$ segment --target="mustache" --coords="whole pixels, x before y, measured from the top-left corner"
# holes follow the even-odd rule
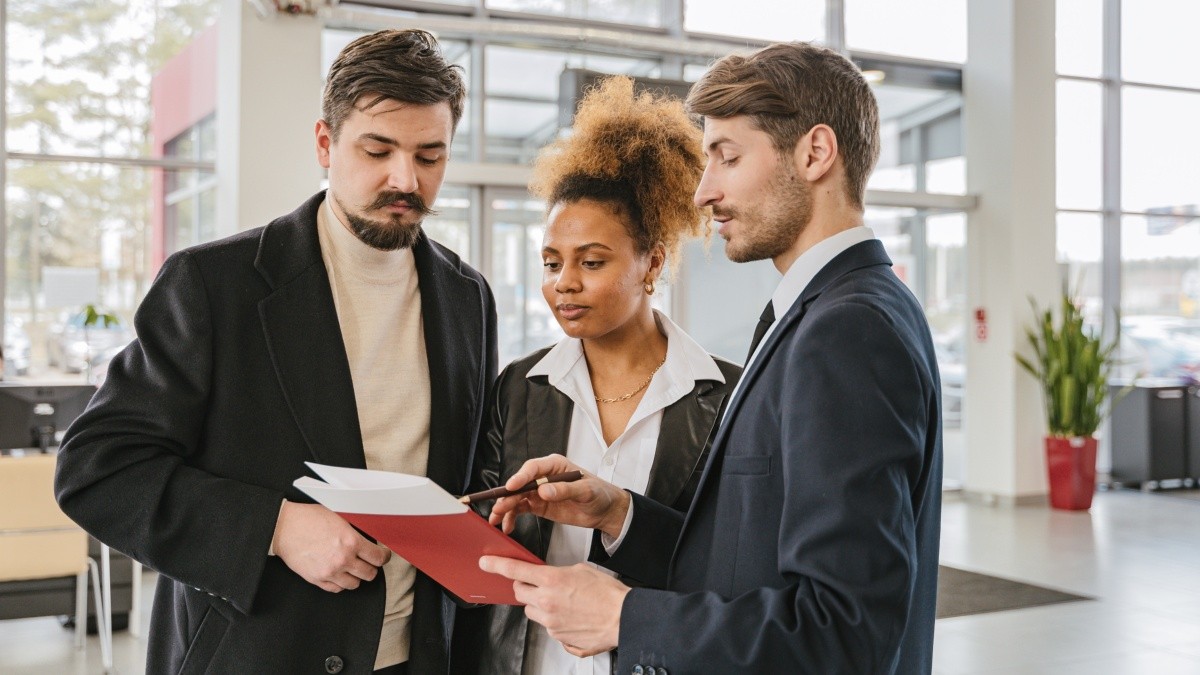
[[[735,218],[737,214],[736,209],[721,207],[714,205],[711,208],[713,217],[716,218],[720,217],[727,218]]]
[[[369,205],[367,210],[377,210],[397,202],[404,202],[420,216],[438,215],[437,211],[428,206],[420,194],[413,192],[387,191],[380,193],[373,202]]]

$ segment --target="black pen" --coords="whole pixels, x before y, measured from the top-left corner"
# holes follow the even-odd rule
[[[462,496],[458,500],[465,504],[470,504],[485,500],[496,499],[503,497],[510,496],[534,490],[541,485],[547,483],[576,481],[583,477],[582,473],[578,470],[541,477],[528,483],[515,490],[509,490],[503,486]]]

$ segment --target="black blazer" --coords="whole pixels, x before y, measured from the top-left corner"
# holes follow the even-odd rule
[[[881,243],[870,240],[850,247],[823,268],[783,316],[745,376],[718,434],[696,497],[686,517],[634,494],[634,520],[623,544],[610,560],[594,548],[593,558],[659,589],[634,588],[625,598],[621,615],[618,673],[631,673],[651,665],[676,675],[699,673],[927,673],[931,671],[940,518],[941,460],[940,386],[932,342],[922,308],[893,273]]]
[[[555,453],[566,454],[574,405],[571,399],[549,383],[547,376],[526,377],[527,373],[550,351],[548,347],[513,362],[501,372],[494,388],[483,438],[477,451],[472,491],[498,486],[530,459]],[[707,458],[711,436],[725,402],[741,374],[740,366],[713,356],[726,381],[698,380],[692,392],[664,409],[656,452],[647,484],[646,497],[682,513],[689,507]],[[488,639],[473,650],[464,646],[462,652],[478,651],[481,660],[477,671],[483,675],[521,675],[529,623],[522,607],[496,606],[460,613],[460,619],[467,634]],[[512,536],[543,560],[548,550],[553,522],[529,515],[520,517]],[[486,629],[476,627],[486,623]]]
[[[56,488],[63,510],[98,538],[161,573],[149,631],[148,673],[328,673],[371,673],[379,641],[385,592],[383,575],[353,591],[332,594],[311,585],[267,553],[282,499],[312,502],[290,484],[306,472],[303,461],[362,468],[365,462],[349,366],[317,235],[316,215],[325,195],[317,194],[294,212],[263,227],[174,254],[166,262],[135,316],[138,338],[113,360],[102,388],[67,433],[60,452]],[[493,297],[483,278],[450,251],[422,236],[414,248],[430,373],[432,408],[427,476],[453,494],[465,489],[486,391],[496,370],[496,320]],[[410,673],[446,673],[454,606],[438,586],[418,573],[412,623]]]

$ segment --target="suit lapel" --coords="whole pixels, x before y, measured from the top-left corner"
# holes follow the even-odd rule
[[[427,476],[452,494],[459,494],[467,488],[467,471],[474,442],[473,425],[466,423],[480,413],[475,407],[483,398],[479,393],[487,386],[482,359],[486,352],[483,290],[475,280],[460,274],[457,264],[452,262],[422,234],[413,250],[419,281],[423,323],[431,386],[430,441]]]
[[[267,345],[277,377],[293,416],[316,462],[363,469],[365,461],[350,371],[327,273],[321,258],[315,214],[324,198],[321,192],[291,214],[273,222],[264,229],[255,266],[275,290],[259,303],[259,314]]]
[[[709,456],[695,497],[685,519],[673,558],[677,558],[684,541],[695,528],[696,515],[720,472],[732,424],[740,412],[743,402],[762,372],[766,369],[781,340],[796,329],[812,302],[816,300],[828,285],[844,275],[865,267],[892,263],[880,241],[872,239],[853,245],[836,256],[818,272],[783,316],[760,349],[758,357],[743,374],[738,388],[718,426]]]

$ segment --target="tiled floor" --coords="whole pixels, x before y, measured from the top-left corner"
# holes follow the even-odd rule
[[[1038,674],[1071,675],[1200,674],[1200,501],[1126,491],[1097,493],[1091,512],[1061,512],[1042,507],[990,508],[948,499],[943,510],[942,563],[1091,596],[1097,600],[946,619],[937,622],[934,671],[945,675]]]
[[[1200,675],[1200,501],[1123,491],[1098,493],[1091,513],[1056,512],[1043,507],[997,508],[968,504],[948,496],[943,510],[942,563],[1091,596],[1098,600],[940,620],[936,627],[935,672],[945,675],[1051,674],[1056,675]],[[0,621],[0,672],[4,675],[79,675],[101,672],[98,642],[90,637],[86,652],[74,651],[71,633],[60,628],[54,619]],[[145,643],[122,632],[115,635],[115,671],[122,675],[143,674]],[[154,580],[148,573],[142,600],[147,617]]]

